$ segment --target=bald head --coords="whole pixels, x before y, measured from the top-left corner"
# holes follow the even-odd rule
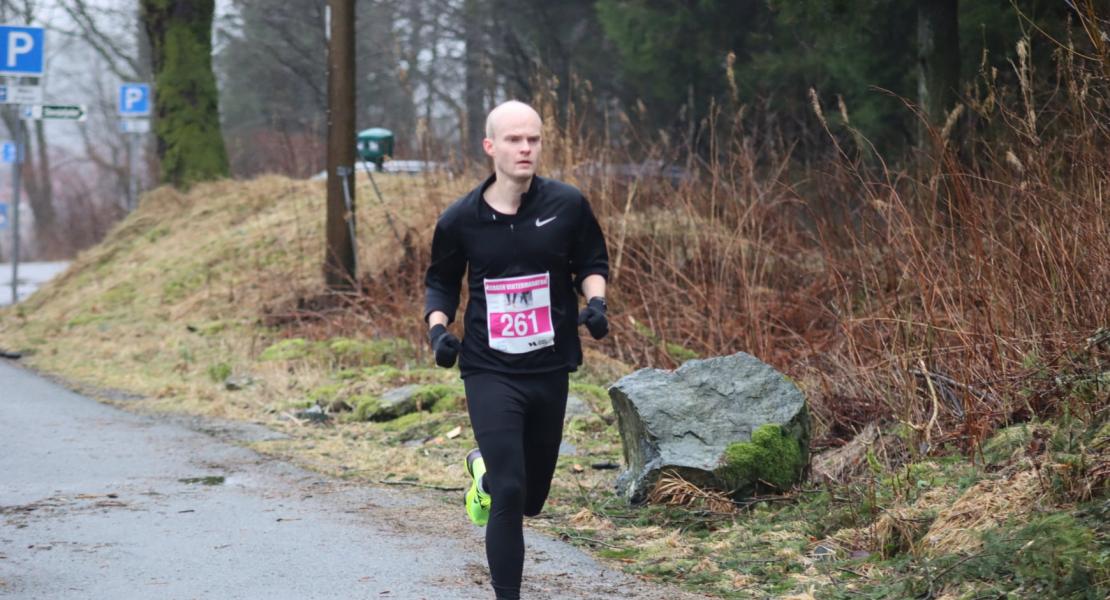
[[[496,132],[502,130],[504,125],[525,122],[542,123],[540,116],[532,107],[525,103],[515,100],[510,100],[499,105],[490,112],[486,119],[485,134],[487,139],[494,139]]]

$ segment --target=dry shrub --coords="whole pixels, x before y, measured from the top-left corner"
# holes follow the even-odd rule
[[[735,510],[735,505],[729,498],[727,494],[721,491],[704,489],[685,479],[674,470],[665,472],[661,475],[648,495],[647,500],[651,503],[671,506],[700,507],[715,513],[732,514]]]
[[[705,140],[678,142],[633,129],[625,115],[610,115],[625,126],[623,137],[613,138],[611,128],[589,127],[570,101],[542,91],[535,102],[545,121],[545,173],[578,185],[589,198],[607,233],[611,259],[611,336],[599,343],[585,342],[632,367],[672,367],[689,358],[746,351],[786,372],[805,388],[816,424],[815,446],[838,446],[873,420],[900,420],[911,434],[906,447],[911,455],[955,444],[969,452],[1000,423],[1057,413],[1067,404],[1075,415],[1094,411],[1107,394],[1084,403],[1044,373],[1076,372],[1092,368],[1073,352],[1091,330],[1110,321],[1110,215],[1103,195],[1110,186],[1110,123],[1101,117],[1110,110],[1110,81],[1102,76],[1103,61],[1076,61],[1074,53],[1059,52],[1056,72],[1041,79],[1023,68],[1018,88],[1002,88],[985,72],[962,108],[964,126],[939,132],[910,159],[891,164],[859,147],[843,148],[837,140],[851,138],[814,115],[830,136],[828,159],[793,160],[768,116],[737,106],[718,106],[705,122]],[[442,184],[398,244],[387,230],[376,231],[370,241],[401,260],[372,267],[356,284],[360,294],[339,299],[349,314],[308,320],[332,332],[355,328],[406,338],[423,348],[419,316],[428,243],[435,214],[479,179],[478,172]],[[360,206],[374,206],[368,189],[360,192]],[[436,186],[427,186],[419,194],[431,196]]]
[[[1012,519],[1020,518],[1034,511],[1045,494],[1039,472],[1033,468],[1015,472],[1009,478],[981,481],[970,488],[951,506],[941,511],[921,542],[926,554],[933,557],[958,553],[969,553],[982,546],[981,533],[997,528]]]
[[[1096,410],[1098,401],[1082,402],[1043,375],[1090,368],[1073,354],[1085,335],[1110,320],[1110,216],[1101,190],[1110,189],[1110,124],[1102,117],[1110,107],[1110,81],[1102,77],[1103,62],[1076,60],[1074,51],[1057,53],[1057,70],[1042,79],[1023,67],[1018,87],[1003,88],[986,72],[960,110],[964,124],[933,132],[935,143],[898,165],[836,141],[847,137],[823,121],[831,142],[828,160],[799,164],[773,142],[777,135],[755,111],[720,106],[706,121],[706,146],[691,156],[687,146],[629,131],[625,141],[592,138],[580,122],[552,129],[544,145],[560,175],[584,189],[607,229],[612,261],[612,334],[603,344],[609,354],[636,366],[672,367],[691,357],[747,351],[788,373],[806,387],[817,423],[817,445],[835,445],[878,418],[898,419],[909,426],[911,453],[932,451],[951,443],[969,451],[1002,422],[1055,414],[1067,403],[1079,414]]]

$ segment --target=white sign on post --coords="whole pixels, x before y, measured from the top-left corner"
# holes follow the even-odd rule
[[[43,87],[36,85],[29,85],[9,84],[5,83],[0,85],[0,104],[38,104],[42,103],[43,95]]]
[[[0,75],[7,75],[31,77],[42,77],[44,70],[44,43],[45,37],[43,28],[18,25],[0,25]]]
[[[120,124],[120,133],[146,133],[150,131],[150,119],[121,119]]]

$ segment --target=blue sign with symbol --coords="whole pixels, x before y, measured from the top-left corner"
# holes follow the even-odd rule
[[[0,74],[5,75],[41,77],[44,71],[44,29],[39,27],[0,25]]]
[[[12,163],[17,162],[18,155],[16,143],[10,141],[0,142],[0,162],[5,163]]]
[[[0,203],[0,230],[5,230],[8,226],[8,203]]]
[[[149,84],[141,83],[123,83],[119,89],[119,103],[118,107],[120,115],[126,117],[138,117],[149,116],[151,109],[151,92]]]

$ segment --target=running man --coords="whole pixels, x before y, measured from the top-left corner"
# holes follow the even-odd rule
[[[527,104],[511,100],[496,107],[488,116],[483,148],[492,160],[494,173],[478,187],[447,208],[436,223],[430,265],[427,271],[425,315],[437,365],[450,369],[458,357],[470,418],[478,447],[464,459],[472,483],[466,497],[467,516],[477,525],[486,525],[486,553],[497,599],[519,599],[524,553],[522,517],[539,515],[547,497],[558,456],[568,389],[568,375],[583,362],[577,325],[584,325],[596,340],[608,334],[605,299],[608,257],[603,234],[588,202],[576,187],[535,175],[542,148],[540,115]],[[462,343],[447,329],[456,315],[464,273],[470,298],[465,311]],[[580,313],[576,291],[589,300]]]

